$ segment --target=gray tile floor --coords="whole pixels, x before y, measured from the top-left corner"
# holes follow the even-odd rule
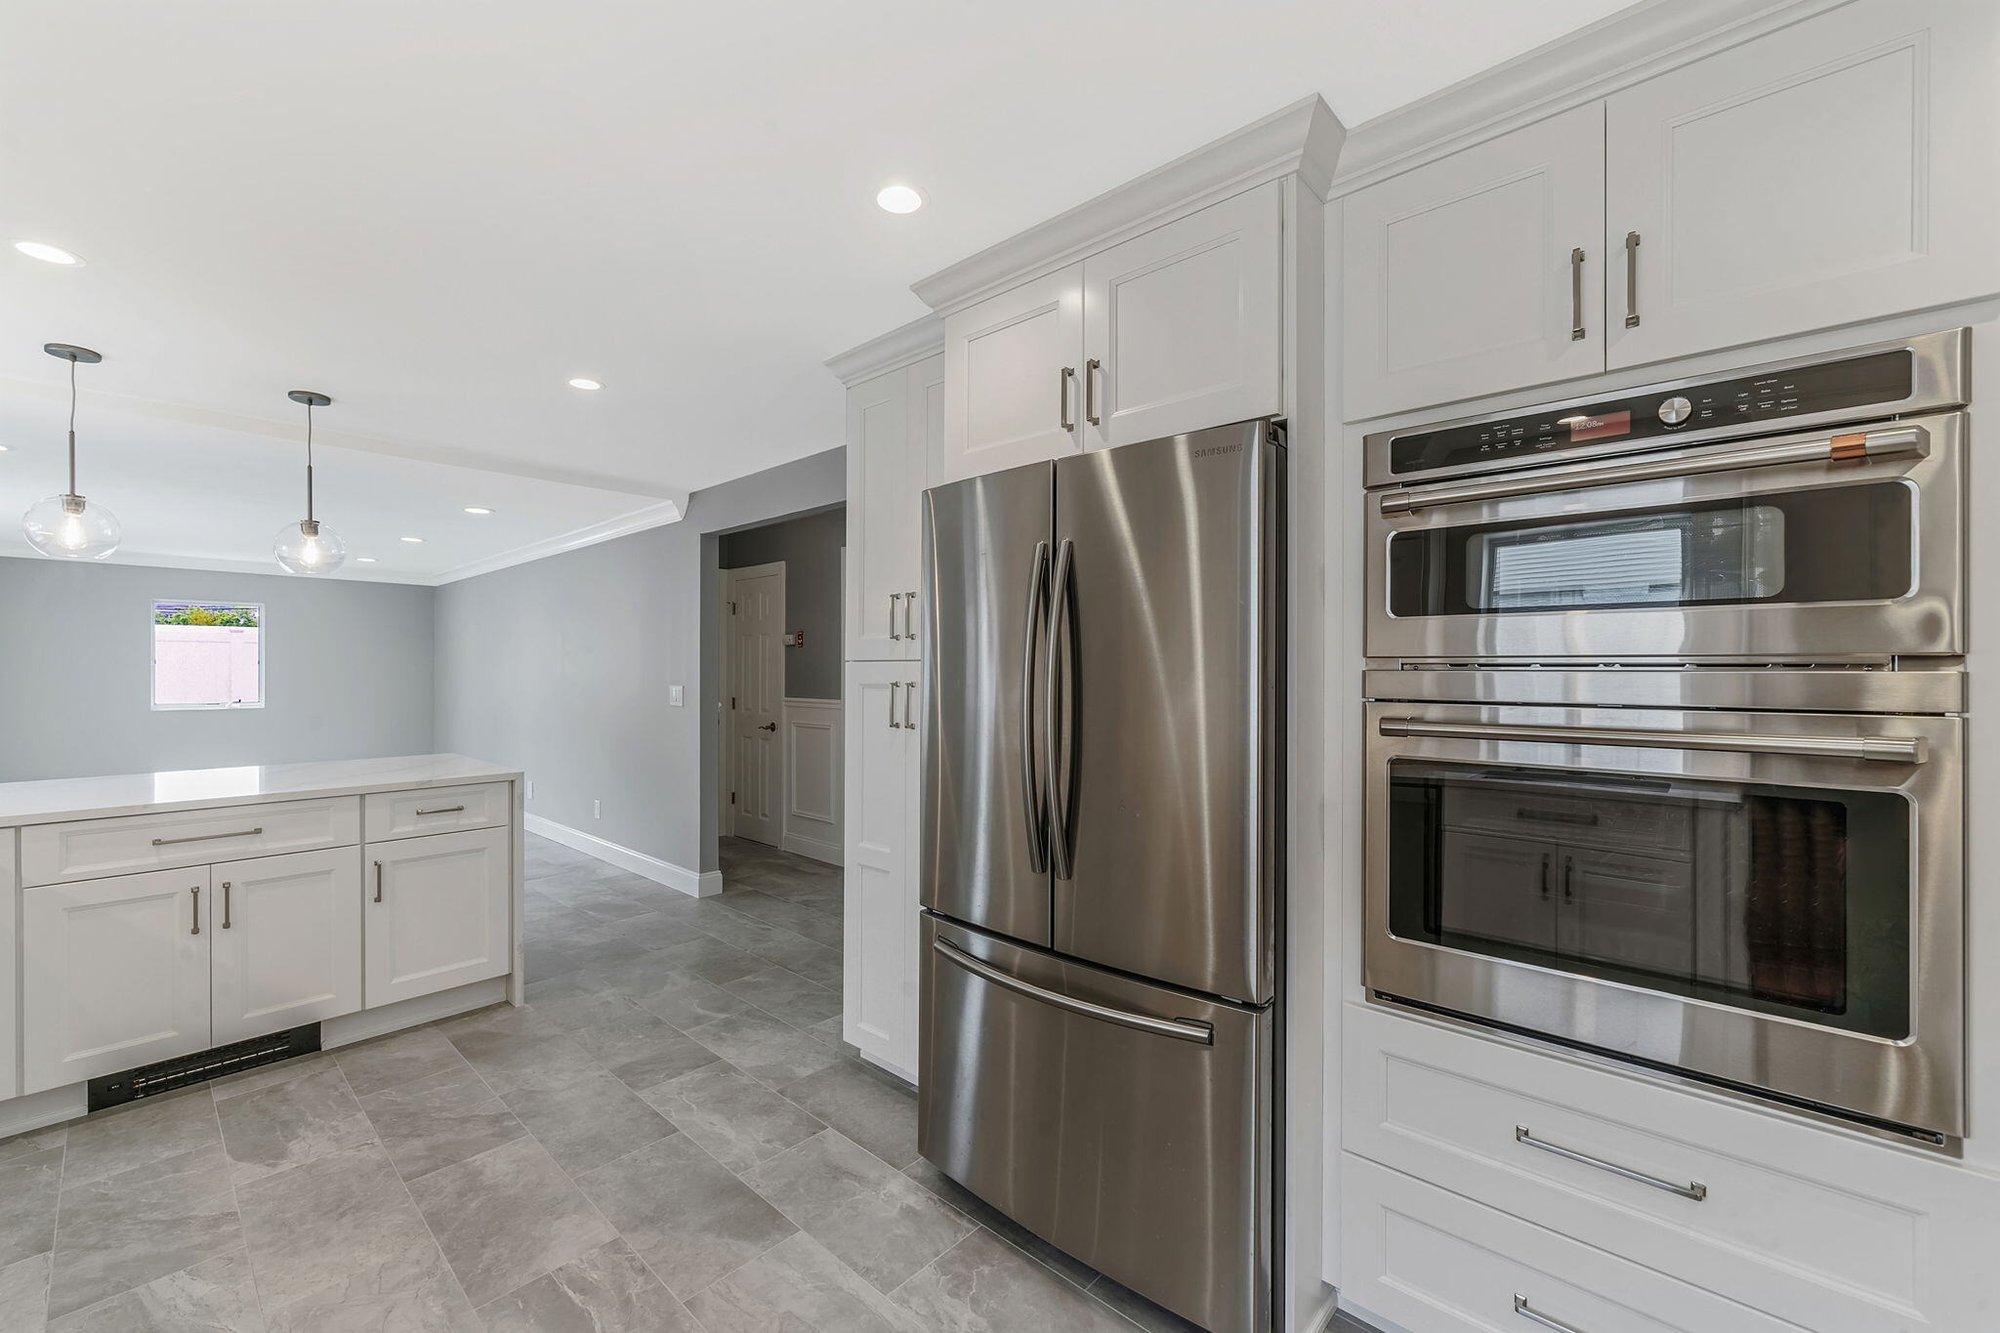
[[[528,1007],[501,1006],[0,1142],[0,1330],[593,1330],[597,1333],[856,1333],[860,1330],[1119,1333],[1191,1327],[1017,1229],[917,1158],[911,1094],[840,1050],[840,872],[747,842],[724,843],[725,894],[696,901],[535,837],[528,838]]]

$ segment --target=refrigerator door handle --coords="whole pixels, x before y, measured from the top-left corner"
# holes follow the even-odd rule
[[[1062,994],[1023,980],[966,953],[942,938],[933,938],[933,951],[955,965],[1001,988],[1072,1013],[1131,1029],[1210,1046],[1214,1045],[1214,1030],[1209,1024],[1189,1019],[1164,1019],[1102,1005]]]
[[[1063,651],[1069,611],[1073,542],[1066,538],[1061,541],[1051,584],[1047,664],[1046,669],[1047,697],[1043,728],[1046,771],[1046,797],[1049,809],[1047,822],[1051,837],[1051,860],[1056,878],[1068,880],[1073,874],[1072,839],[1069,824],[1069,796],[1061,779],[1065,755],[1073,748],[1071,742],[1074,723],[1071,694],[1074,686],[1075,669],[1064,671]],[[1076,654],[1075,633],[1067,635],[1072,658]],[[1057,733],[1060,718],[1062,734]]]
[[[1043,629],[1049,559],[1049,543],[1038,541],[1034,554],[1025,618],[1021,692],[1020,733],[1022,797],[1027,827],[1030,869],[1038,875],[1048,871],[1048,806],[1037,784],[1035,708],[1036,684],[1035,667],[1038,643]]]

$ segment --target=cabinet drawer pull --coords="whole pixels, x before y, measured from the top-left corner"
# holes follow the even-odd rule
[[[903,636],[896,630],[898,609],[903,595],[899,593],[891,593],[889,596],[888,639],[899,641]]]
[[[917,637],[914,625],[914,616],[917,597],[917,592],[913,590],[905,593],[904,636],[906,640],[914,642]]]
[[[1628,328],[1637,327],[1641,324],[1637,300],[1637,254],[1640,243],[1640,233],[1629,230],[1624,241],[1626,260],[1627,295],[1627,312],[1623,323]]]
[[[1074,432],[1075,424],[1071,409],[1071,385],[1075,377],[1075,371],[1073,367],[1064,366],[1059,373],[1059,414],[1060,428],[1066,432]]]
[[[1576,1326],[1533,1309],[1527,1297],[1516,1292],[1513,1297],[1513,1308],[1515,1313],[1555,1333],[1586,1333]]]
[[[1572,341],[1585,340],[1586,330],[1584,312],[1583,270],[1586,254],[1582,247],[1572,249],[1570,259],[1572,294],[1572,325],[1569,336]]]
[[[466,810],[466,805],[460,804],[446,807],[437,807],[428,809],[420,808],[415,811],[416,816],[422,816],[452,813],[460,813]]]
[[[200,918],[199,895],[201,890],[199,886],[191,886],[190,890],[192,903],[191,912],[191,935],[200,936]]]
[[[223,897],[223,916],[221,928],[227,930],[231,928],[231,881],[223,881],[221,885]]]
[[[373,862],[375,874],[375,887],[374,902],[378,904],[383,902],[383,890],[384,862],[377,860]]]
[[[1697,1202],[1705,1200],[1709,1191],[1704,1183],[1694,1182],[1684,1185],[1653,1176],[1535,1137],[1527,1126],[1517,1125],[1513,1134],[1517,1142],[1571,1161],[1605,1171],[1618,1177]]]
[[[888,724],[891,729],[897,729],[901,726],[896,719],[898,698],[901,687],[901,682],[890,682],[889,689]]]
[[[1091,358],[1086,362],[1085,373],[1086,421],[1093,426],[1101,425],[1097,386],[1101,377],[1102,364],[1099,358]]]
[[[914,703],[917,692],[917,683],[912,681],[906,683],[904,699],[904,717],[903,728],[908,729],[916,729],[917,725],[913,717]]]
[[[260,825],[247,830],[172,838],[155,838],[151,840],[153,846],[157,847],[205,841],[255,836],[264,833]]]

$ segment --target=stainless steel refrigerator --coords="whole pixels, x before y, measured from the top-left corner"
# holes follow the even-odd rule
[[[1185,1318],[1219,1333],[1258,1333],[1272,1327],[1279,1246],[1277,1199],[1280,956],[1283,889],[1285,574],[1283,426],[1261,420],[1037,464],[932,489],[924,495],[924,783],[922,815],[919,1118],[922,1156],[1027,1229]]]

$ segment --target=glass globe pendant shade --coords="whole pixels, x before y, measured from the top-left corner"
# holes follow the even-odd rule
[[[32,545],[44,555],[70,559],[102,559],[112,554],[119,546],[122,534],[121,526],[115,516],[101,504],[88,504],[83,496],[71,494],[48,496],[27,510],[23,520],[25,534]]]
[[[314,575],[331,573],[341,565],[346,557],[346,544],[334,533],[315,520],[308,519],[288,524],[277,533],[274,542],[274,553],[281,566],[292,573]]]

